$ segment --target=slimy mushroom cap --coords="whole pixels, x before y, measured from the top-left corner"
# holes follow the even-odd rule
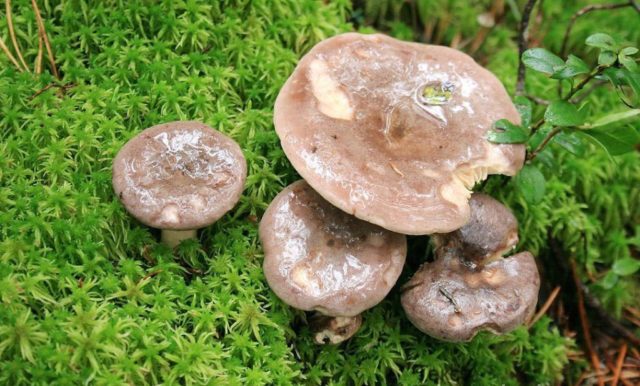
[[[447,248],[456,250],[460,257],[476,264],[488,262],[498,258],[517,245],[518,239],[518,224],[517,220],[510,210],[492,197],[481,193],[474,193],[470,200],[471,213],[469,222],[458,230],[445,234],[437,234],[432,237],[436,245],[436,249]]]
[[[192,230],[210,225],[235,206],[242,193],[247,173],[246,161],[239,146],[232,139],[200,122],[192,121],[178,121],[153,126],[143,131],[124,145],[115,158],[113,164],[113,189],[127,210],[137,219],[148,226],[168,230]]]
[[[500,334],[508,332],[524,322],[534,313],[537,302],[540,281],[534,257],[528,252],[523,252],[513,256],[495,261],[483,266],[480,270],[469,269],[458,257],[449,255],[439,258],[435,262],[423,265],[404,287],[401,299],[402,305],[410,321],[423,332],[441,340],[457,342],[471,340],[481,329]]]
[[[379,303],[387,294],[396,282],[403,268],[407,250],[406,237],[360,220],[334,207],[313,190],[307,183],[301,180],[292,184],[279,193],[269,206],[260,223],[259,234],[264,250],[264,273],[271,288],[284,302],[298,309],[309,311],[315,310],[325,315],[350,317],[355,316]]]
[[[459,228],[468,221],[470,188],[489,174],[513,175],[522,167],[525,151],[524,145],[493,144],[485,138],[495,121],[504,118],[519,124],[519,116],[507,93],[497,78],[467,55],[451,48],[404,42],[382,35],[366,35],[347,33],[326,40],[316,45],[300,62],[280,92],[275,104],[274,123],[287,157],[305,180],[330,203],[359,218],[396,232],[407,234],[428,234],[449,232]]]

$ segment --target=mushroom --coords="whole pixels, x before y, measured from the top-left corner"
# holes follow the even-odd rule
[[[312,320],[316,342],[337,344],[347,339],[356,332],[361,323],[361,313],[379,303],[388,293],[396,282],[402,270],[407,250],[406,237],[358,219],[334,207],[313,190],[305,181],[300,180],[290,185],[277,195],[266,211],[260,223],[259,234],[264,250],[264,272],[268,283],[277,296],[289,305],[301,310],[319,312]]]
[[[129,213],[144,224],[162,230],[161,241],[172,248],[185,239],[196,237],[196,230],[212,224],[236,205],[242,193],[247,173],[246,161],[238,144],[230,138],[202,123],[194,121],[177,121],[153,126],[143,131],[124,145],[115,158],[113,164],[113,186],[115,193]]]
[[[382,35],[366,35],[347,33],[319,42],[300,62],[279,93],[275,104],[274,123],[285,153],[299,174],[325,199],[347,213],[395,232],[407,234],[426,234],[450,232],[463,226],[471,216],[468,201],[474,184],[492,174],[514,175],[523,165],[525,150],[524,145],[492,144],[485,138],[495,121],[504,118],[519,124],[520,118],[505,89],[496,77],[465,54],[447,47],[404,42]]]
[[[418,329],[436,338],[454,342],[471,340],[479,330],[488,330],[498,334],[509,332],[532,316],[537,302],[540,280],[534,257],[528,252],[519,253],[507,258],[501,256],[517,245],[517,221],[511,212],[496,200],[483,194],[475,193],[471,199],[471,221],[466,225],[452,233],[433,236],[436,249],[436,261],[422,266],[402,289],[401,301],[408,318]]]

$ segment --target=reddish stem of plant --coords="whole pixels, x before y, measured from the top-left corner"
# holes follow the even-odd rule
[[[600,360],[593,346],[590,331],[589,321],[588,320],[584,303],[584,297],[582,291],[581,283],[577,273],[576,263],[574,259],[570,259],[570,266],[571,272],[576,289],[578,308],[579,315],[585,343],[593,368],[596,373],[598,380],[598,386],[604,386],[604,380],[600,371]]]

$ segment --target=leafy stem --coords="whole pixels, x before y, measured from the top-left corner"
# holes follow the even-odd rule
[[[540,144],[532,151],[527,155],[527,161],[531,161],[536,158],[537,155],[546,147],[553,137],[554,137],[561,132],[563,128],[561,127],[554,127],[546,136]]]
[[[583,79],[570,91],[568,95],[563,98],[563,100],[568,101],[577,93],[581,90],[592,80],[597,76],[601,74],[605,70],[611,66],[605,65],[598,65],[588,76]]]

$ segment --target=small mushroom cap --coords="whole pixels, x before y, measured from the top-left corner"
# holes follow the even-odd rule
[[[366,35],[347,33],[326,40],[316,45],[300,62],[280,92],[275,104],[274,123],[286,155],[303,178],[328,201],[346,212],[390,230],[406,234],[446,233],[459,228],[468,221],[470,188],[489,174],[514,175],[523,165],[525,150],[523,145],[493,144],[485,138],[495,121],[504,118],[519,124],[519,115],[503,86],[496,77],[464,53],[446,47],[403,42],[383,35]]]
[[[313,190],[307,183],[301,180],[292,184],[279,193],[269,206],[260,223],[259,234],[264,250],[264,273],[269,284],[278,297],[291,306],[306,311],[316,310],[327,316],[355,316],[379,303],[388,293],[396,282],[403,268],[407,250],[406,237],[360,220],[334,207]]]
[[[230,138],[202,123],[194,121],[178,121],[153,126],[143,131],[124,145],[115,158],[113,164],[113,189],[127,210],[142,223],[155,228],[175,230],[185,230],[201,228],[212,224],[235,206],[242,193],[247,173],[246,161],[238,144]]]
[[[320,314],[316,314],[311,318],[310,323],[311,327],[314,332],[314,341],[318,344],[339,344],[351,338],[359,329],[362,323],[362,315],[357,315],[353,317],[333,317]]]
[[[488,330],[498,334],[509,332],[530,318],[535,310],[540,284],[539,274],[533,256],[528,252],[523,252],[510,257],[498,260],[483,266],[480,270],[472,269],[455,256],[448,254],[429,264],[424,264],[404,287],[401,299],[402,305],[410,321],[420,330],[429,335],[442,340],[456,342],[471,340],[480,330]]]
[[[455,248],[460,256],[476,263],[490,261],[500,257],[516,245],[518,241],[518,224],[517,220],[510,210],[498,201],[487,195],[480,193],[474,193],[470,200],[471,214],[469,222],[461,228],[448,234],[438,234],[433,237],[437,248]]]

